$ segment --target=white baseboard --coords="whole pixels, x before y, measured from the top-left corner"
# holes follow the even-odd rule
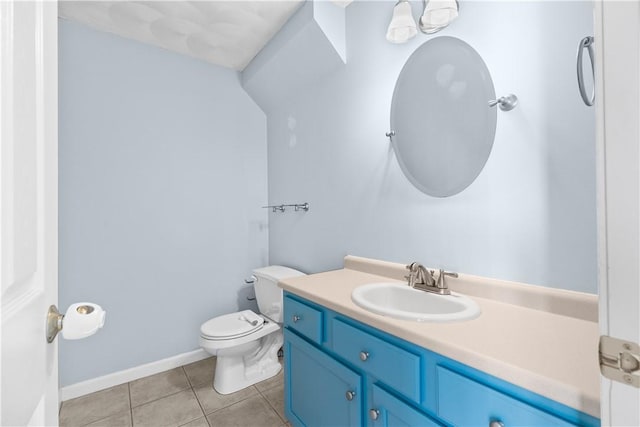
[[[184,353],[164,359],[102,376],[60,388],[60,400],[64,401],[102,390],[174,368],[210,357],[211,355],[202,349]]]

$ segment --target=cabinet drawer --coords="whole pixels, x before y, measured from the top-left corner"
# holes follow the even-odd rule
[[[284,325],[289,328],[294,330],[316,343],[321,344],[323,337],[323,312],[293,299],[289,297],[285,297],[284,302]]]
[[[538,426],[542,427],[557,426],[562,426],[566,427],[574,425],[495,390],[443,367],[439,365],[436,369],[438,400],[438,416],[450,424],[457,426],[489,426],[491,421],[500,421],[506,426]]]
[[[332,323],[333,351],[354,365],[371,374],[384,383],[416,402],[420,402],[420,357],[399,347],[336,319]]]

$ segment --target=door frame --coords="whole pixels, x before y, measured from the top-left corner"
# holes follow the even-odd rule
[[[598,270],[599,326],[601,334],[636,342],[640,341],[640,191],[640,129],[640,4],[636,1],[595,0],[594,5],[595,24],[594,28],[596,60],[596,175],[598,226]],[[614,382],[601,376],[601,425],[640,425],[640,392],[629,385]]]

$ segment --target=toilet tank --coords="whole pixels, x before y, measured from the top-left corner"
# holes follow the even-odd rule
[[[277,286],[278,281],[287,278],[306,275],[297,270],[282,266],[269,266],[256,269],[252,272],[256,278],[254,285],[255,293],[259,309],[261,313],[270,319],[278,323],[282,323],[283,317],[283,290]]]

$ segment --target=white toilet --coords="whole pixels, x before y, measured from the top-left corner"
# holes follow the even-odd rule
[[[199,345],[209,353],[217,357],[213,386],[221,395],[235,392],[276,375],[281,369],[277,354],[283,343],[283,337],[281,326],[283,315],[283,301],[282,290],[276,285],[280,279],[305,275],[297,270],[281,266],[270,266],[253,270],[255,279],[254,288],[260,314],[247,310],[216,317],[201,325]]]

